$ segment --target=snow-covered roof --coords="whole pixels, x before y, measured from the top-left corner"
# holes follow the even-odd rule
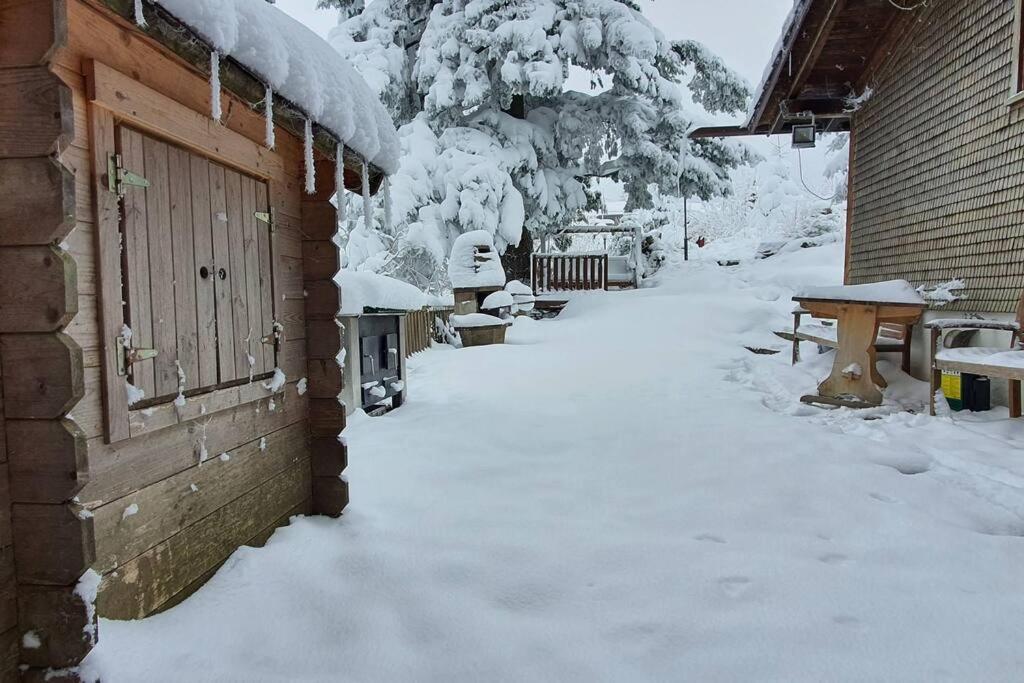
[[[501,263],[499,254],[495,248],[492,235],[483,229],[462,234],[454,241],[448,267],[449,278],[454,288],[505,287],[506,276]]]
[[[389,175],[397,170],[400,147],[396,131],[390,115],[362,78],[338,52],[311,30],[264,0],[157,0],[157,3],[207,41],[221,54],[232,58],[262,79],[278,94],[300,108],[313,120],[369,162]]]
[[[370,272],[362,272],[343,270],[334,278],[341,288],[341,315],[361,315],[365,308],[371,308],[412,311],[421,309],[431,303],[430,297],[411,284],[393,278]]]

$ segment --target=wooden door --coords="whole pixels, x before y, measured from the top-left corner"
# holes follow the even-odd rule
[[[124,168],[145,179],[149,186],[131,185],[124,186],[122,229],[125,317],[133,349],[152,349],[156,356],[130,363],[131,382],[144,391],[146,404],[265,376],[276,366],[275,344],[263,342],[273,337],[274,311],[271,241],[267,186],[264,182],[125,126],[117,127],[117,146]]]

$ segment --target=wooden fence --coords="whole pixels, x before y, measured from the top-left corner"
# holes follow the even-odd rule
[[[558,254],[534,254],[532,262],[532,287],[535,293],[547,291],[591,290],[608,289],[608,254],[586,255]]]
[[[446,323],[453,312],[454,307],[430,307],[415,311],[409,312],[406,317],[405,338],[406,358],[431,347],[431,341],[444,342],[443,332],[439,330],[436,322],[438,318]]]

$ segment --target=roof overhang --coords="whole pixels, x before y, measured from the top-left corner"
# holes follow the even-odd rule
[[[147,4],[147,22],[144,27],[134,24],[134,0],[94,0],[99,4],[128,22],[134,30],[142,32],[178,56],[191,69],[206,78],[210,77],[210,46],[188,26],[173,16],[158,4]],[[236,60],[223,55],[220,62],[221,70],[220,79],[222,87],[250,108],[261,112],[265,96],[265,85],[257,76]],[[273,105],[274,123],[301,141],[304,137],[305,122],[308,116],[301,108],[284,98],[276,96]],[[363,158],[345,144],[344,149],[344,183],[346,188],[357,193],[361,191]],[[326,159],[335,159],[339,142],[332,133],[313,123],[314,149]],[[368,163],[370,192],[374,194],[379,190],[386,174],[374,164]]]
[[[853,114],[849,106],[850,99],[863,93],[871,76],[888,53],[887,44],[917,12],[900,10],[888,0],[797,0],[755,99],[749,120],[746,125],[697,128],[689,136],[693,138],[730,137],[789,133],[794,125],[814,123],[820,132],[842,132],[850,129]]]

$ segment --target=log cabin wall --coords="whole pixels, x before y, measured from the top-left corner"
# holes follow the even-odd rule
[[[90,565],[102,578],[95,607],[101,617],[139,618],[174,605],[200,586],[239,545],[260,543],[297,513],[339,514],[347,502],[344,447],[336,436],[345,424],[340,404],[339,332],[335,324],[337,252],[333,245],[333,162],[322,161],[316,196],[302,197],[303,144],[279,127],[274,151],[264,148],[264,118],[224,91],[222,123],[211,122],[209,77],[96,0],[0,1],[0,24],[12,34],[33,35],[44,10],[64,35],[33,51],[4,48],[3,79],[25,95],[0,103],[0,163],[18,167],[1,175],[5,197],[12,182],[31,189],[17,207],[0,209],[0,319],[0,374],[6,411],[0,460],[0,661],[11,662],[23,632],[37,630],[44,645],[20,652],[22,661],[39,670],[74,665],[88,650],[89,611],[73,591],[78,578]],[[125,187],[123,203],[108,187],[107,159],[118,152],[127,171],[140,170],[150,188]],[[218,222],[234,226],[236,214],[246,221],[239,248],[217,253]],[[157,358],[137,359],[119,373],[118,358],[126,352],[125,323],[132,323],[132,347],[155,346]],[[212,228],[210,273],[199,276],[204,231]],[[11,536],[17,560],[20,623],[14,623]],[[153,389],[142,402],[129,406],[125,380]],[[201,288],[215,278],[235,285],[223,301]],[[153,241],[146,246],[132,236],[142,215]],[[80,623],[44,624],[40,618],[81,613]],[[29,214],[47,219],[18,232],[7,229]],[[275,364],[288,377],[284,387],[267,389]],[[243,326],[224,324],[224,312],[250,313]],[[262,207],[272,216],[272,225],[250,219]],[[225,329],[246,347],[222,345]],[[143,296],[133,284],[147,279],[153,285]],[[4,487],[9,472],[14,525]],[[185,260],[187,231],[196,250]],[[280,323],[281,340],[274,344],[274,322]],[[231,279],[247,274],[248,289]],[[31,470],[14,460],[33,458]],[[231,275],[218,275],[225,262]]]
[[[91,649],[95,634],[95,616],[76,587],[94,558],[93,523],[74,500],[86,478],[85,435],[67,414],[84,394],[84,353],[70,332],[79,316],[79,275],[65,240],[73,229],[77,187],[62,155],[79,130],[73,115],[72,92],[53,72],[53,55],[68,39],[63,4],[52,0],[31,0],[23,2],[0,2],[0,176],[0,372],[3,400],[3,428],[0,435],[0,681],[18,680],[20,663],[22,680],[43,680],[51,670],[74,666]]]
[[[869,82],[875,93],[854,117],[855,143],[851,160],[847,281],[855,284],[903,277],[917,284],[937,284],[959,277],[966,279],[968,297],[951,305],[947,309],[994,313],[1011,312],[1024,286],[1024,145],[1024,101],[1011,105],[1011,74],[1016,46],[1014,31],[1015,2],[1008,0],[938,0],[919,10],[891,46],[884,50],[890,56]]]

